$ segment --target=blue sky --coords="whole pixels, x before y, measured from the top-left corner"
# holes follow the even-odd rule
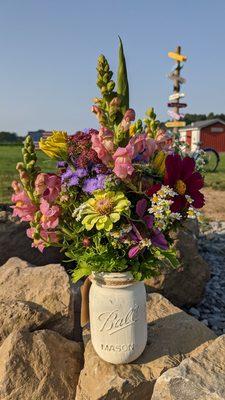
[[[166,119],[167,99],[172,89],[171,81],[166,78],[166,74],[171,70],[173,63],[167,56],[167,52],[173,50],[179,43],[188,57],[182,75],[188,79],[184,89],[188,106],[186,111],[192,113],[225,112],[225,0],[190,0],[186,1],[168,0],[134,0],[93,1],[59,0],[1,0],[0,7],[0,130],[16,131],[20,134],[41,128],[48,130],[63,129],[69,132],[96,125],[95,117],[90,113],[91,99],[99,94],[96,85],[96,61],[99,54],[104,53],[116,73],[117,59],[118,34],[122,37],[126,55],[130,85],[131,105],[136,111],[138,116],[142,116],[149,105],[154,107],[160,119]]]

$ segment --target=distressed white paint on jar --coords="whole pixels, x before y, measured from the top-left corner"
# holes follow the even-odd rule
[[[89,296],[90,317],[91,337],[94,348],[98,355],[104,360],[114,364],[120,364],[132,362],[140,356],[145,348],[147,340],[146,301],[146,293],[144,283],[134,281],[131,273],[93,273],[92,278],[92,283]]]

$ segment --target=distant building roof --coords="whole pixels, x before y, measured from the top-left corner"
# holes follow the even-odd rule
[[[216,123],[221,123],[225,125],[225,121],[219,118],[217,118],[213,119],[200,121],[197,121],[189,125],[188,124],[185,128],[181,128],[185,130],[190,129],[198,128],[199,129],[212,125]]]

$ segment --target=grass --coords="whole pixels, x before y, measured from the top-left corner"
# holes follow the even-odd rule
[[[11,183],[14,179],[18,179],[18,175],[16,170],[16,166],[17,162],[21,161],[21,146],[4,145],[6,146],[0,146],[0,203],[9,203],[10,201],[12,191],[11,188]],[[220,162],[217,171],[214,173],[207,173],[205,177],[205,185],[214,189],[219,190],[225,190],[225,153],[221,153],[220,156],[221,161]],[[39,150],[37,152],[38,160],[38,164],[41,168],[43,172],[50,172],[54,171],[55,161],[53,161],[48,158]]]
[[[18,180],[18,175],[16,170],[16,166],[17,162],[22,161],[22,157],[21,152],[22,147],[18,146],[9,145],[0,146],[0,203],[10,203],[11,193],[12,195],[11,183],[14,179]],[[54,171],[55,161],[52,161],[39,150],[37,150],[38,164],[44,172],[50,172]]]
[[[205,177],[205,186],[210,187],[216,190],[225,190],[225,153],[220,153],[220,162],[216,171],[217,172],[211,173],[207,173]]]

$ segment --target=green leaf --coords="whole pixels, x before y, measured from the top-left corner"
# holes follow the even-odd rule
[[[124,113],[129,107],[129,86],[127,74],[126,62],[123,49],[123,44],[121,39],[119,36],[119,57],[118,61],[117,82],[117,92],[121,97],[122,102],[122,106]]]
[[[163,251],[162,253],[165,257],[166,259],[169,263],[172,268],[174,268],[174,269],[179,267],[180,265],[180,263],[178,259],[177,258],[176,252],[172,251],[174,250],[170,251],[169,250],[167,251]]]
[[[87,276],[91,274],[91,270],[89,266],[86,265],[86,267],[83,266],[82,268],[78,268],[73,271],[72,278],[73,282],[75,282],[75,283],[80,280],[83,276]]]

